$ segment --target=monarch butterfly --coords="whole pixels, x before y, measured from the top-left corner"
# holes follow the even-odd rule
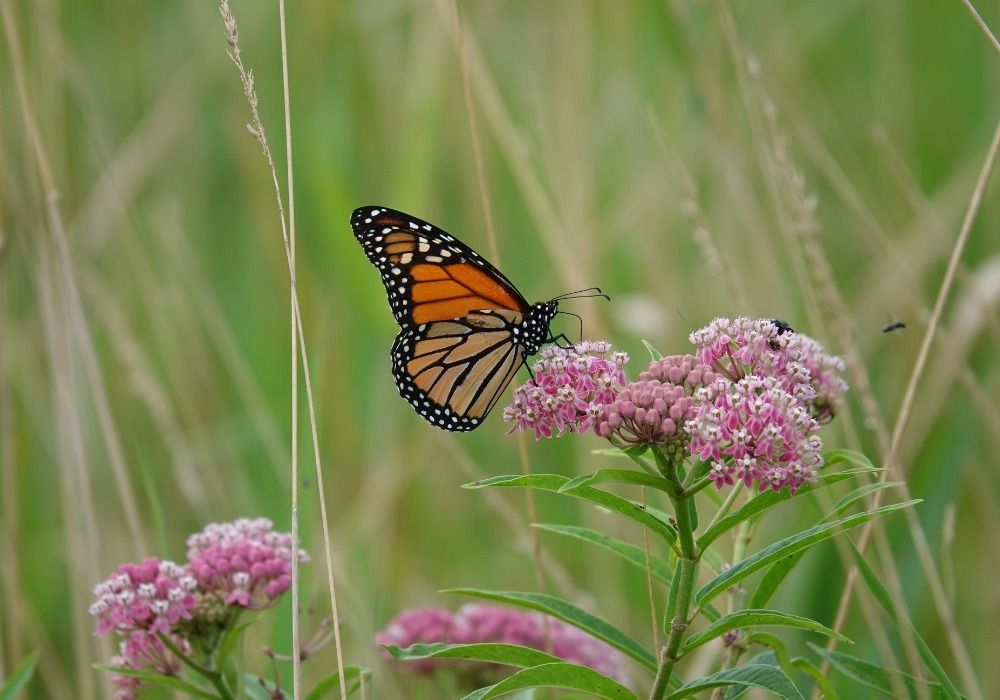
[[[395,318],[401,328],[391,349],[392,374],[400,394],[427,422],[449,431],[470,431],[482,423],[522,364],[550,339],[550,323],[558,312],[559,298],[530,305],[513,284],[495,267],[469,247],[436,226],[401,212],[377,205],[356,208],[351,217],[352,227],[368,258],[379,271]]]

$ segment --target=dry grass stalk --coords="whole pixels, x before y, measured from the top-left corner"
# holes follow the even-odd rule
[[[283,241],[290,278],[293,323],[296,330],[306,391],[321,513],[335,646],[341,698],[346,700],[347,694],[336,592],[321,458],[319,449],[314,402],[297,289],[294,258],[280,185],[264,128],[258,113],[258,99],[255,91],[252,72],[248,71],[243,64],[238,43],[238,31],[236,21],[227,0],[220,0],[220,10],[229,46],[227,53],[238,71],[251,114],[251,121],[247,126],[248,130],[259,143],[272,176]],[[293,588],[293,617],[298,618],[297,590]],[[284,76],[286,115],[288,110],[287,71]],[[298,474],[293,474],[293,494],[297,494]],[[292,657],[299,658],[299,649],[295,649]],[[286,121],[286,134],[290,140],[289,128]],[[292,537],[297,538],[297,524],[293,521],[296,531]],[[293,434],[293,445],[297,437]],[[293,625],[298,629],[296,620]]]

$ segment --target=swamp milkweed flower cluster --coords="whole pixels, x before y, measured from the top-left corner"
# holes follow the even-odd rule
[[[550,346],[543,350],[538,361],[532,366],[533,378],[515,390],[512,403],[504,410],[503,419],[514,424],[510,430],[533,431],[537,438],[561,435],[568,431],[583,433],[589,431],[595,424],[601,414],[602,406],[614,400],[626,380],[623,367],[630,360],[627,353],[614,351],[610,343],[602,341],[587,341],[568,348]]]
[[[832,419],[847,385],[841,376],[845,368],[842,359],[826,353],[820,343],[772,319],[718,318],[689,336],[695,354],[655,358],[636,381],[627,381],[622,370],[624,353],[614,352],[608,343],[586,343],[570,348],[549,348],[534,368],[536,377],[516,390],[513,403],[505,410],[505,420],[515,421],[514,429],[535,431],[536,438],[562,435],[568,428],[576,432],[591,430],[621,447],[642,446],[658,449],[672,461],[694,458],[717,488],[740,483],[763,490],[789,488],[792,492],[815,479],[816,471],[822,464],[819,425]],[[604,380],[602,391],[594,391],[590,367]]]
[[[586,666],[627,685],[630,680],[625,670],[623,656],[609,645],[566,623],[539,613],[521,611],[492,604],[474,603],[463,606],[455,612],[440,608],[418,608],[403,611],[375,636],[376,643],[404,648],[417,643],[443,643],[454,644],[499,643],[513,644],[546,651],[570,663]],[[448,662],[438,660],[416,660],[403,662],[404,667],[415,673],[431,673]],[[487,664],[476,664],[481,669],[489,668]],[[549,634],[549,645],[545,640]]]
[[[120,669],[149,670],[168,676],[178,676],[183,664],[176,652],[187,655],[204,646],[206,634],[216,637],[219,630],[234,620],[243,609],[261,609],[272,606],[289,587],[293,546],[290,534],[274,532],[272,522],[264,518],[250,519],[243,518],[229,523],[212,524],[188,539],[188,562],[183,565],[156,558],[120,565],[112,575],[94,588],[95,601],[89,611],[97,620],[96,634],[102,636],[112,631],[120,637],[119,653],[111,659],[111,665]],[[113,676],[117,700],[131,700],[143,686],[139,679],[125,674]],[[301,549],[297,554],[300,561],[308,561],[308,555]]]

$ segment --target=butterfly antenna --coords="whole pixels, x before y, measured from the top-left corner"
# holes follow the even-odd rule
[[[584,289],[568,293],[556,297],[551,301],[556,301],[573,298],[591,298],[598,297],[603,298],[609,302],[611,298],[598,287],[592,287],[590,288]]]
[[[569,315],[575,317],[579,322],[579,332],[580,342],[582,342],[582,338],[583,322],[582,317],[577,314],[570,312],[563,311],[560,310],[556,312],[564,315]]]

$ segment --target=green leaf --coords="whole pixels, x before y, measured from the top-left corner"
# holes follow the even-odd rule
[[[496,591],[468,588],[460,588],[443,591],[447,593],[454,593],[507,603],[543,612],[574,626],[582,630],[620,650],[654,672],[657,666],[655,657],[644,647],[609,623],[562,599],[540,593],[507,591]]]
[[[877,472],[885,470],[875,466],[864,453],[846,449],[832,449],[823,453],[824,463],[827,467],[833,466],[839,463],[847,463],[859,468],[864,471],[869,472]]]
[[[821,672],[820,668],[807,659],[801,657],[797,657],[791,660],[792,665],[812,677],[818,686],[822,694],[823,700],[839,700],[839,695],[830,683],[827,677]]]
[[[744,609],[726,615],[702,630],[688,637],[684,647],[685,653],[731,630],[762,626],[781,626],[808,630],[846,642],[852,643],[847,637],[811,619],[768,609]]]
[[[608,700],[638,700],[637,696],[629,689],[615,681],[587,667],[560,662],[541,665],[525,669],[494,685],[473,692],[465,696],[462,700],[487,700],[528,688],[548,687],[579,691]]]
[[[27,655],[13,671],[1,689],[0,687],[0,700],[13,700],[17,695],[27,684],[30,680],[34,672],[38,660],[39,652],[36,650]]]
[[[918,652],[932,674],[939,680],[944,691],[951,700],[957,700],[961,697],[959,692],[937,659],[915,627],[902,610],[897,610],[890,595],[862,555],[852,544],[851,548],[856,563],[869,588],[884,610],[899,626],[900,620],[910,629],[917,646]]]
[[[340,681],[339,674],[336,670],[322,679],[305,695],[304,700],[319,700],[328,693],[340,687]],[[344,670],[345,682],[347,686],[347,694],[350,695],[360,686],[360,678],[363,673],[367,673],[369,670],[358,666],[344,666]]]
[[[751,556],[737,563],[733,567],[712,579],[697,592],[695,597],[696,603],[700,606],[759,569],[790,555],[800,552],[839,533],[860,525],[873,519],[915,504],[921,500],[912,500],[907,502],[887,505],[872,511],[853,515],[834,522],[816,526],[774,543]]]
[[[767,664],[748,664],[737,668],[724,670],[685,684],[668,696],[668,700],[678,700],[715,687],[728,686],[757,687],[767,690],[780,697],[803,700],[801,693],[783,671],[775,666]]]
[[[209,700],[219,700],[219,696],[174,676],[169,676],[149,671],[119,667],[106,664],[94,664],[93,667],[99,670],[121,676],[133,677],[157,686],[179,690],[192,696]]]
[[[852,491],[840,499],[838,501],[827,515],[827,518],[842,514],[852,505],[872,493],[888,488],[900,485],[903,482],[876,482],[862,485]]]
[[[402,648],[392,645],[382,645],[391,656],[400,661],[424,660],[433,658],[471,660],[501,664],[523,668],[552,663],[558,663],[564,660],[535,649],[518,645],[498,643],[450,644],[435,644],[414,644],[406,648]]]
[[[626,561],[645,571],[646,567],[646,557],[644,549],[617,539],[595,530],[577,526],[569,526],[554,524],[535,524],[534,527],[546,531],[571,537],[600,546],[614,553]],[[673,575],[671,568],[667,562],[661,558],[650,555],[650,568],[653,576],[663,582],[669,584]]]
[[[761,513],[778,504],[787,500],[792,497],[789,489],[783,489],[778,492],[768,490],[756,496],[739,508],[721,519],[712,527],[704,532],[697,541],[698,548],[703,549],[724,533],[728,531],[741,522]],[[797,493],[798,494],[816,490],[862,474],[871,473],[871,469],[858,469],[835,472],[831,472],[820,475],[816,483],[804,485]]]
[[[774,666],[778,666],[776,655],[773,650],[767,650],[752,657],[747,663],[747,665],[764,664]],[[734,685],[729,687],[724,696],[724,700],[735,700],[750,691],[751,687]]]
[[[779,560],[770,566],[761,579],[748,604],[752,607],[765,607],[770,600],[774,593],[790,572],[804,555],[807,550],[804,550]]]
[[[640,506],[626,499],[606,491],[587,486],[582,486],[563,492],[567,495],[582,499],[623,515],[641,524],[659,534],[672,544],[676,538],[676,533],[669,525],[650,514]],[[553,474],[533,474],[529,475],[508,475],[492,477],[463,486],[472,489],[491,487],[523,487],[556,492],[570,480],[566,477]]]
[[[565,493],[581,486],[587,486],[599,483],[625,483],[655,488],[666,493],[674,493],[671,484],[661,477],[646,473],[633,470],[619,469],[602,469],[590,474],[579,476],[568,481],[559,488],[558,493]]]
[[[951,697],[939,683],[929,683],[903,672],[877,665],[859,658],[838,652],[825,650],[815,645],[809,644],[813,651],[826,660],[838,671],[864,685],[892,696],[896,693],[893,677],[897,683],[905,687],[909,697],[918,697],[917,685],[925,686],[930,696],[934,700]]]
[[[650,343],[644,339],[641,341],[649,353],[652,361],[656,361],[662,359],[663,355]]]

